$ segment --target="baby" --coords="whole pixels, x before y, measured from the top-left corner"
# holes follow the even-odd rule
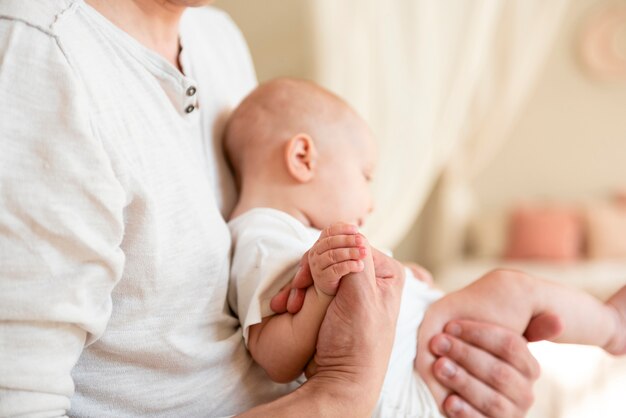
[[[225,150],[234,172],[240,195],[229,224],[233,240],[233,251],[229,303],[240,319],[246,344],[252,356],[275,382],[290,382],[300,376],[314,354],[319,329],[327,308],[345,275],[363,270],[364,258],[373,256],[356,226],[362,225],[373,206],[370,185],[376,160],[375,144],[367,125],[343,100],[312,83],[289,79],[278,79],[260,86],[247,97],[232,114],[225,133]],[[532,318],[542,313],[553,312],[559,315],[564,329],[556,341],[599,345],[614,354],[626,353],[626,287],[604,305],[586,294],[511,272],[510,280],[502,275],[488,275],[462,290],[441,298],[441,294],[422,281],[407,276],[396,331],[396,338],[382,392],[374,415],[385,417],[439,417],[439,409],[431,394],[443,391],[430,372],[435,358],[428,352],[427,344],[431,337],[440,332],[448,321],[461,318],[489,321],[523,333]],[[307,291],[302,309],[296,314],[274,314],[269,307],[271,297],[295,275],[300,258],[310,248],[308,258],[314,283]],[[420,331],[417,373],[413,365],[417,349],[417,330],[427,312]]]

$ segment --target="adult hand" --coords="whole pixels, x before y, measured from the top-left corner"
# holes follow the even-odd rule
[[[439,357],[432,366],[432,373],[441,386],[437,389],[432,390],[435,398],[449,417],[524,417],[533,402],[532,387],[539,374],[539,365],[528,349],[526,339],[510,330],[496,325],[466,320],[457,320],[447,324],[444,329],[444,333],[436,335],[430,342],[430,349],[433,354]]]
[[[360,410],[369,416],[379,396],[379,392],[383,382],[395,334],[395,326],[399,310],[404,277],[401,270],[397,271],[394,267],[380,260],[386,267],[384,278],[375,276],[375,265],[372,249],[366,244],[368,255],[364,260],[364,272],[347,275],[341,280],[337,294],[329,306],[320,330],[314,359],[307,371],[310,381],[317,379],[322,381],[333,380],[341,382],[348,386],[358,388],[360,395],[352,400],[355,413]]]
[[[420,330],[416,366],[444,412],[452,417],[482,417],[486,416],[509,417],[519,417],[524,415],[532,403],[532,386],[539,374],[539,365],[527,349],[527,340],[521,335],[524,331],[528,338],[535,340],[557,336],[562,328],[559,318],[549,313],[536,317],[528,323],[516,313],[519,307],[507,306],[489,316],[495,322],[500,321],[497,312],[510,319],[500,324],[512,329],[482,322],[463,320],[447,321],[486,314],[477,314],[470,303],[475,300],[480,300],[481,290],[493,283],[517,283],[509,280],[502,282],[504,276],[521,273],[502,271],[493,271],[466,288],[450,294],[433,304],[426,314]],[[510,320],[519,316],[519,323]]]
[[[404,265],[398,261],[382,252],[372,247],[372,253],[373,259],[376,278],[381,279],[395,278],[400,277],[404,277]]]
[[[367,255],[364,260],[363,272],[348,274],[341,279],[336,295],[330,304],[320,329],[314,360],[307,370],[309,380],[294,392],[269,404],[258,406],[243,416],[316,416],[339,417],[346,416],[369,417],[379,397],[393,343],[404,279],[402,268],[396,276],[392,276],[397,269],[383,261],[385,278],[375,277],[373,253],[368,243],[364,240]],[[287,308],[283,300],[282,307]]]

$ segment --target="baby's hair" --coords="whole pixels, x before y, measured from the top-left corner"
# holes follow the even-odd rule
[[[326,137],[329,129],[348,112],[355,113],[341,98],[309,81],[289,78],[278,78],[260,85],[249,94],[233,112],[228,121],[224,133],[224,148],[227,159],[232,168],[238,183],[244,174],[244,161],[249,162],[253,158],[260,163],[267,160],[269,153],[276,151],[276,145],[281,145],[299,133],[307,133],[319,143]]]

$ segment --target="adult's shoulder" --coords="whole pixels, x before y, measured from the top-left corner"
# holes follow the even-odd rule
[[[77,9],[85,3],[81,0],[0,0],[0,56],[4,56],[5,66],[17,69],[16,73],[28,69],[29,76],[38,78],[45,77],[56,79],[67,78],[63,81],[70,81],[72,71],[65,46],[68,36],[66,29],[68,23],[76,22]],[[58,75],[63,72],[63,76]]]
[[[18,22],[51,36],[55,35],[55,25],[63,19],[64,15],[70,13],[81,2],[78,0],[2,0],[0,3],[0,20],[4,20],[8,23]]]
[[[75,16],[77,7],[83,2],[79,0],[0,0],[0,57],[4,62],[3,66],[5,83],[0,86],[0,94],[14,96],[26,82],[32,94],[41,94],[40,101],[45,102],[55,96],[52,92],[73,96],[76,91],[77,81],[64,44],[63,26]]]

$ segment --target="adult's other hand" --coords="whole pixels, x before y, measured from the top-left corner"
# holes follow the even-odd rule
[[[539,375],[539,365],[528,349],[526,339],[513,331],[496,325],[466,320],[458,320],[447,323],[443,334],[436,335],[430,342],[431,353],[439,357],[432,366],[432,373],[444,389],[433,391],[434,396],[442,405],[444,412],[450,417],[524,417],[533,402],[532,387]]]
[[[420,330],[416,366],[442,409],[449,417],[520,417],[525,415],[533,402],[532,387],[539,374],[539,365],[528,350],[526,337],[532,340],[554,337],[560,333],[562,326],[558,317],[549,313],[536,317],[527,324],[522,320],[516,325],[507,322],[499,323],[499,317],[493,316],[490,323],[466,320],[474,316],[470,303],[477,297],[472,291],[487,283],[499,282],[514,283],[506,278],[513,275],[517,278],[525,277],[524,273],[502,270],[494,270],[468,287],[447,295],[432,305],[426,314]],[[509,317],[515,316],[515,308],[510,308]]]

